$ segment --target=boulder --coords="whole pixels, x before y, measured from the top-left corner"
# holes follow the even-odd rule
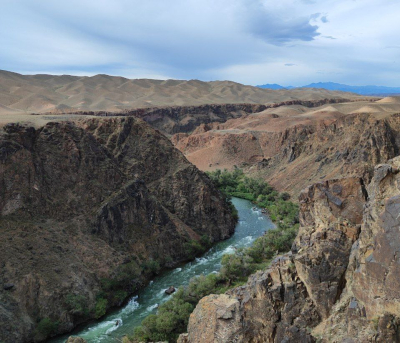
[[[165,289],[165,293],[168,295],[169,295],[173,294],[176,290],[174,286],[170,286],[166,291]]]
[[[66,342],[67,343],[87,343],[87,341],[82,338],[78,337],[70,336]]]

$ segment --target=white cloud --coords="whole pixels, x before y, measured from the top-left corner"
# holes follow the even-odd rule
[[[0,68],[20,72],[31,73],[37,71],[56,73],[88,74],[105,73],[130,77],[195,78],[210,80],[223,78],[250,84],[275,83],[299,85],[316,81],[333,81],[345,83],[378,83],[388,85],[398,85],[400,70],[398,58],[397,40],[400,33],[400,3],[389,0],[368,0],[358,1],[336,0],[205,0],[201,1],[195,0],[72,0],[65,2],[50,0],[33,1],[27,0],[0,0],[2,9],[0,13]]]

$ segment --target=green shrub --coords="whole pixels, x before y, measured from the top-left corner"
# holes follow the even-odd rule
[[[66,304],[69,310],[73,315],[84,316],[84,317],[88,316],[89,312],[87,303],[86,298],[85,296],[71,293],[66,296],[65,301]]]
[[[200,239],[200,243],[202,247],[202,249],[204,252],[206,251],[212,247],[212,244],[210,239],[207,235],[203,235]]]
[[[160,272],[161,268],[159,262],[155,260],[151,259],[149,260],[148,260],[143,263],[142,264],[142,270],[147,273],[156,274],[157,274]]]
[[[243,249],[239,249],[235,254],[227,254],[223,255],[221,262],[222,267],[221,270],[221,274],[230,281],[234,281],[246,279],[248,275],[250,275],[252,270],[253,270],[252,266],[253,260]]]
[[[194,259],[195,257],[200,255],[207,251],[210,247],[211,248],[212,244],[208,236],[204,235],[200,238],[200,241],[194,240],[190,240],[189,242],[185,243],[184,248],[186,253],[190,259]]]
[[[134,332],[133,339],[136,342],[162,341],[175,342],[180,334],[185,331],[187,326],[189,317],[195,306],[185,301],[182,296],[179,296],[178,292],[169,301],[160,306],[157,315],[150,315],[143,320],[140,327],[136,328]]]
[[[129,294],[125,291],[121,290],[118,290],[112,293],[112,294],[114,298],[118,303],[122,303],[126,298],[128,295]]]
[[[47,338],[48,337],[52,334],[55,333],[58,327],[58,322],[54,322],[49,318],[43,318],[38,324],[35,331],[41,335]]]
[[[210,274],[206,276],[202,275],[198,277],[192,279],[187,288],[187,294],[194,299],[200,299],[205,296],[212,293],[215,290],[218,283],[221,280],[218,274]]]
[[[101,278],[100,280],[100,284],[103,291],[108,292],[112,291],[113,290],[118,288],[118,283],[116,279],[106,278]]]
[[[141,269],[136,261],[131,261],[131,262],[121,265],[114,271],[111,278],[104,278],[100,279],[101,291],[98,296],[109,300],[113,303],[117,302],[121,302],[126,297],[128,292],[131,292],[135,290],[132,285],[132,280],[139,278],[142,272],[142,268],[151,273],[159,271],[159,265],[156,264],[159,262],[153,263],[156,261],[150,261],[146,264],[145,262]]]
[[[106,314],[107,307],[108,303],[107,299],[101,297],[99,298],[98,298],[96,302],[94,315],[97,320],[99,318]]]
[[[252,246],[247,249],[247,253],[256,263],[260,263],[263,261],[271,259],[275,254],[289,251],[297,234],[298,229],[298,225],[294,226],[286,229],[278,228],[267,231],[265,235],[256,239]]]
[[[204,250],[202,246],[199,241],[194,240],[190,240],[190,241],[184,244],[184,247],[185,251],[189,258],[193,259],[197,256],[201,254]]]

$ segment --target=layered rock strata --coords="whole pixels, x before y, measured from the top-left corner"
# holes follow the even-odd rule
[[[276,102],[264,104],[245,103],[219,104],[207,104],[195,106],[165,106],[145,108],[128,109],[116,112],[108,111],[64,111],[46,114],[72,114],[76,115],[109,117],[116,116],[131,116],[142,119],[155,128],[168,135],[172,135],[178,133],[191,133],[200,125],[212,123],[223,123],[230,119],[239,118],[254,113],[258,113],[268,109],[272,109],[284,106],[300,105],[309,108],[319,107],[325,104],[331,104],[362,100],[363,98],[351,100],[344,98],[328,98],[316,100],[293,100],[281,102]]]

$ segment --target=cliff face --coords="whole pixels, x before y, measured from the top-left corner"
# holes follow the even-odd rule
[[[54,122],[37,129],[16,124],[7,124],[0,133],[0,252],[0,278],[2,286],[0,292],[0,342],[26,342],[44,339],[45,335],[36,329],[38,324],[45,317],[58,324],[52,333],[61,333],[70,330],[77,324],[95,315],[97,297],[106,291],[103,280],[117,281],[121,297],[104,296],[108,307],[120,304],[125,296],[141,287],[158,267],[171,266],[190,257],[189,243],[206,235],[211,242],[227,238],[233,233],[235,223],[223,198],[207,177],[189,162],[166,138],[137,118],[114,118],[60,123]]]
[[[190,317],[188,333],[180,337],[181,342],[342,342],[400,342],[400,304],[399,269],[400,259],[397,253],[400,249],[399,232],[399,176],[400,158],[396,158],[385,165],[376,166],[371,183],[366,188],[362,179],[353,177],[319,183],[305,189],[300,196],[300,230],[290,253],[276,258],[268,270],[253,274],[245,286],[239,287],[219,296],[212,295],[202,299]]]
[[[269,110],[224,122],[204,125],[198,128],[190,135],[181,133],[173,136],[172,140],[176,147],[183,152],[190,161],[203,170],[231,168],[235,165],[245,169],[247,174],[264,179],[280,191],[285,191],[297,196],[303,188],[310,184],[318,182],[323,179],[335,179],[359,175],[369,181],[372,175],[373,166],[398,155],[400,146],[399,136],[400,128],[400,115],[395,113],[356,113],[356,105],[362,110],[362,105],[352,104],[325,106],[311,112],[301,107],[287,107],[284,114]],[[335,112],[333,106],[339,109]]]
[[[223,123],[228,120],[242,117],[252,113],[258,113],[267,109],[273,109],[284,106],[300,105],[308,108],[312,108],[328,104],[340,103],[352,101],[341,97],[337,98],[336,97],[316,100],[292,100],[288,101],[263,104],[246,103],[214,104],[207,104],[195,106],[167,106],[148,108],[140,108],[115,112],[105,111],[79,111],[65,112],[67,113],[96,116],[131,116],[142,119],[148,123],[153,127],[168,135],[172,135],[178,133],[189,133],[196,129],[198,126],[211,123]],[[361,100],[355,97],[354,101]],[[66,113],[64,112],[55,112],[58,113]]]
[[[400,281],[399,274],[400,258],[398,253],[400,249],[399,231],[400,221],[398,200],[400,196],[400,158],[398,157],[385,164],[379,165],[375,168],[374,176],[367,189],[369,198],[364,210],[363,221],[359,238],[352,250],[346,276],[347,287],[339,302],[333,307],[331,316],[316,329],[316,334],[326,339],[331,335],[336,335],[340,339],[347,339],[351,342],[400,342]]]
[[[97,116],[131,116],[142,119],[148,123],[153,127],[168,135],[185,132],[184,133],[193,131],[199,125],[213,122],[217,122],[221,123],[225,122],[229,119],[240,117],[249,113],[256,113],[266,109],[266,105],[256,104],[205,104],[197,106],[171,106],[148,108],[140,108],[115,112],[96,111],[70,112],[75,114]]]

